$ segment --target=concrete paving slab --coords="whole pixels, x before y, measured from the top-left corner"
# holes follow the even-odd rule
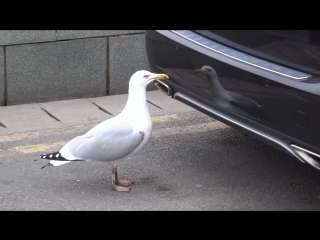
[[[127,102],[128,94],[124,94],[120,95],[116,95],[84,99],[78,99],[55,101],[44,103],[16,105],[0,107],[0,135],[12,134],[12,133],[28,131],[34,131],[42,129],[59,128],[69,126],[94,123],[98,123],[117,115],[123,110]],[[156,116],[195,111],[194,109],[167,96],[158,90],[153,91],[148,91],[147,94],[148,105],[151,116]]]
[[[123,94],[119,95],[109,96],[104,97],[90,98],[89,100],[111,113],[115,116],[119,114],[124,108],[127,102],[128,96],[128,94]],[[150,113],[153,116],[162,114],[163,111],[159,109],[151,104],[148,105]]]
[[[26,131],[45,129],[52,128],[61,127],[65,126],[63,123],[56,120],[51,117],[45,112],[41,108],[38,104],[26,104],[24,105],[16,105],[8,107],[9,106],[0,107],[0,122],[7,127],[6,128],[0,127],[0,135]]]
[[[68,100],[56,101],[44,103],[39,104],[42,108],[49,112],[57,118],[66,125],[70,126],[78,124],[88,123],[101,122],[113,116],[102,111],[95,105],[87,99],[74,99],[72,100]]]
[[[90,98],[88,100],[96,104],[104,109],[110,113],[114,116],[118,115],[123,109],[125,106],[127,101],[128,95],[126,94],[121,94],[123,95],[106,96],[102,97]]]

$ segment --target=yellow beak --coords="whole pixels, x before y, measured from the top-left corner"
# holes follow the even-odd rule
[[[152,78],[155,80],[164,80],[169,78],[168,75],[164,74],[158,74],[154,77]]]
[[[204,71],[201,69],[197,69],[193,71],[196,73],[202,73]]]

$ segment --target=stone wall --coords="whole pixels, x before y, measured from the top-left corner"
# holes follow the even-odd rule
[[[0,105],[10,105],[37,102],[44,102],[65,99],[102,96],[107,94],[111,95],[127,93],[128,89],[128,80],[135,71],[148,68],[148,64],[145,49],[144,30],[0,30]],[[147,89],[152,90],[153,86]]]

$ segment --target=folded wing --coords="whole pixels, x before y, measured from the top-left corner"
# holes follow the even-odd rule
[[[144,132],[140,131],[136,132],[130,123],[121,117],[114,117],[114,118],[106,120],[90,130],[84,135],[76,137],[66,144],[60,151],[61,155],[68,160],[76,160],[99,161],[103,162],[106,161],[111,161],[120,159],[130,154],[137,148],[144,138]]]

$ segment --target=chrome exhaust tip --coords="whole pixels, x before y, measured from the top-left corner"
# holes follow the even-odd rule
[[[294,151],[307,163],[311,165],[313,167],[319,170],[320,170],[320,155],[311,151],[298,146],[294,144],[292,144],[290,145],[293,150]]]
[[[173,95],[173,91],[172,91],[171,87],[161,81],[156,81],[155,84],[158,89],[163,93],[168,96],[172,96]]]

